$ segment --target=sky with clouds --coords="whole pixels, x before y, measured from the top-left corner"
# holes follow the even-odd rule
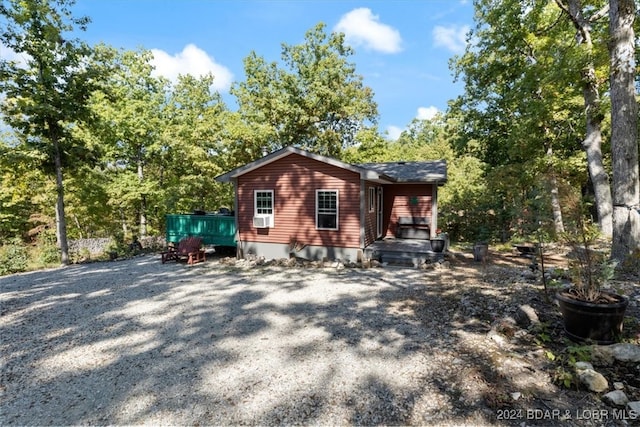
[[[451,57],[464,51],[467,33],[473,24],[473,6],[469,0],[383,0],[364,2],[325,0],[113,0],[106,1],[78,0],[73,9],[75,16],[86,15],[92,19],[87,31],[78,35],[91,44],[102,42],[120,48],[131,49],[144,48],[152,51],[157,73],[172,79],[184,73],[199,75],[211,72],[215,77],[214,88],[222,93],[230,107],[234,109],[233,98],[227,93],[234,82],[244,80],[243,60],[252,50],[269,62],[280,60],[281,44],[298,44],[304,40],[304,33],[322,21],[328,30],[344,32],[347,43],[357,52],[350,60],[355,63],[357,73],[363,76],[365,84],[373,89],[380,114],[379,129],[393,139],[415,118],[426,119],[447,108],[447,102],[461,93],[463,85],[454,82],[448,63]],[[3,57],[12,54],[3,48]]]

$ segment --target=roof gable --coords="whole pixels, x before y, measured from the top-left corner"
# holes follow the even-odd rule
[[[392,179],[377,172],[339,161],[339,160],[317,154],[291,146],[288,146],[273,152],[263,157],[215,178],[218,182],[229,182],[242,175],[292,154],[297,154],[321,162],[360,174],[361,178],[369,180],[375,180],[387,182],[392,182]]]
[[[220,182],[230,182],[240,176],[283,158],[292,154],[296,154],[360,174],[361,179],[382,183],[406,182],[441,183],[446,181],[446,161],[424,162],[405,162],[371,163],[356,165],[345,163],[336,159],[317,154],[291,146],[287,146],[263,157],[219,176],[214,179]]]

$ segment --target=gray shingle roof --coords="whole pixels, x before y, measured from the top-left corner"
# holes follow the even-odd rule
[[[291,154],[297,154],[338,167],[360,173],[362,179],[385,183],[401,182],[412,183],[435,183],[442,184],[447,181],[447,169],[445,160],[418,162],[392,162],[382,163],[348,164],[335,159],[313,153],[291,146],[287,146],[268,155],[214,178],[220,182],[229,182],[234,178]]]
[[[357,166],[377,172],[386,175],[395,179],[399,182],[436,182],[443,183],[447,181],[447,168],[446,161],[441,160],[436,161],[414,162],[402,162],[370,163],[358,164]]]

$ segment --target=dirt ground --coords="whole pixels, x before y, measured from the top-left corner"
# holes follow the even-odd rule
[[[509,312],[474,313],[475,317],[486,320],[484,327],[489,335],[493,330],[510,339],[511,346],[503,346],[504,355],[516,353],[528,360],[531,368],[545,372],[547,384],[554,391],[548,395],[529,393],[529,399],[513,401],[513,382],[506,376],[496,375],[490,376],[491,385],[486,396],[487,405],[509,416],[531,415],[533,419],[524,420],[524,425],[556,425],[559,420],[564,425],[640,425],[640,417],[635,416],[631,419],[620,417],[617,409],[604,405],[599,394],[588,391],[577,380],[573,374],[572,363],[578,360],[590,361],[607,379],[612,389],[614,383],[623,389],[630,401],[640,401],[640,365],[633,363],[598,364],[597,360],[592,359],[589,345],[569,341],[564,333],[562,318],[553,297],[558,288],[551,282],[545,292],[540,264],[532,270],[532,261],[515,250],[511,252],[490,251],[487,260],[482,263],[474,262],[472,254],[461,252],[455,253],[450,262],[452,267],[444,272],[444,276],[453,275],[464,276],[463,283],[471,287],[484,283],[494,290],[502,287],[508,296],[506,305],[512,308],[517,305],[527,304],[534,308],[541,322],[538,327],[529,327],[527,333],[508,322],[504,323],[504,315],[509,318]],[[626,312],[622,341],[640,346],[640,272],[632,272],[609,284],[610,288],[627,296],[630,302]],[[551,249],[545,256],[544,267],[550,279],[554,278],[561,282],[568,264],[566,248]],[[569,416],[564,419],[556,418],[554,411],[559,410]],[[431,315],[429,307],[422,307],[424,318]],[[516,285],[503,287],[506,282]],[[528,282],[530,286],[519,286]]]

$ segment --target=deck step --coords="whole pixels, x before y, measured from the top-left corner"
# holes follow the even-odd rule
[[[425,262],[427,257],[416,254],[408,254],[389,252],[384,252],[380,255],[380,259],[382,263],[386,263],[390,265],[399,265],[417,267]]]

